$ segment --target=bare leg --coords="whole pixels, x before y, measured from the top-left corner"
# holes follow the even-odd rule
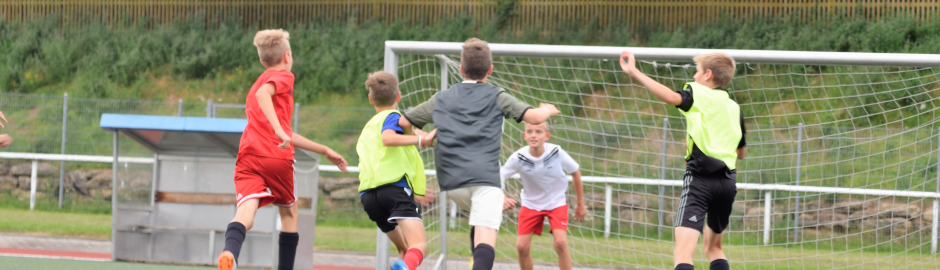
[[[259,199],[251,199],[244,202],[237,208],[235,216],[231,222],[238,222],[245,226],[246,229],[249,230],[253,227],[253,220],[258,209],[259,203]]]
[[[422,221],[417,219],[397,219],[398,229],[404,236],[406,247],[406,249],[418,249],[423,254],[427,254],[427,242]]]
[[[516,246],[518,254],[519,265],[521,270],[532,270],[534,266],[534,263],[530,253],[531,243],[532,238],[534,234],[529,234],[525,235],[518,235]]]
[[[700,234],[697,230],[681,226],[675,228],[675,235],[676,243],[674,251],[674,267],[680,264],[692,264],[693,262],[694,250],[699,238]]]
[[[481,244],[487,244],[494,248],[495,248],[497,237],[498,232],[496,229],[490,228],[483,226],[475,226],[475,235],[474,240],[475,246],[479,246]]]
[[[722,233],[716,233],[710,228],[706,225],[704,230],[703,239],[703,249],[705,254],[709,261],[713,261],[719,259],[726,259],[722,249]]]
[[[557,252],[559,259],[559,266],[561,270],[572,270],[572,260],[570,251],[568,247],[566,231],[559,229],[553,229],[552,232],[554,243],[553,243],[555,251]]]
[[[281,231],[284,232],[294,233],[297,232],[298,224],[298,209],[296,204],[291,207],[278,207],[279,214],[281,219]]]
[[[391,241],[395,246],[399,255],[399,259],[404,259],[405,253],[406,253],[408,244],[401,231],[401,227],[399,225],[396,229],[387,233],[386,234]]]

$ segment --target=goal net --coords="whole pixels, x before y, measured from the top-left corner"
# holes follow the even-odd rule
[[[746,123],[747,158],[738,162],[738,188],[730,224],[724,235],[724,251],[734,269],[940,269],[940,257],[936,256],[938,179],[940,83],[940,56],[726,50],[738,63],[735,76],[728,89],[743,111]],[[588,216],[582,223],[570,218],[568,242],[575,268],[673,269],[673,223],[685,167],[685,123],[677,109],[662,102],[621,71],[617,57],[623,48],[493,44],[494,70],[488,82],[504,88],[519,99],[536,106],[541,102],[556,104],[562,113],[551,120],[551,142],[559,145],[580,163]],[[386,42],[386,70],[398,73],[402,95],[401,110],[427,100],[431,95],[463,80],[459,70],[460,43],[408,42]],[[441,202],[423,209],[430,250],[421,269],[466,269],[471,254],[466,208],[454,212],[451,203]],[[639,58],[638,69],[672,89],[680,89],[696,71],[692,56],[713,50],[632,48]],[[505,211],[497,246],[497,269],[518,269],[516,243],[518,208]],[[557,258],[550,233],[534,239],[530,250],[537,268],[557,269]],[[506,120],[500,161],[528,143],[522,140],[522,124]],[[518,201],[522,185],[518,179],[508,179],[505,192]],[[699,245],[695,255],[695,268],[706,269],[709,264]],[[434,169],[433,149],[423,152],[429,171]],[[577,199],[571,186],[567,194],[571,214]],[[432,175],[428,187],[438,187]]]

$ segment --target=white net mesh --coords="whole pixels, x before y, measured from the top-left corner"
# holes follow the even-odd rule
[[[931,68],[751,64],[739,63],[735,77],[728,88],[746,116],[748,158],[738,162],[738,191],[729,227],[724,236],[724,251],[734,269],[825,269],[836,268],[897,269],[939,269],[940,259],[930,251],[934,199],[923,196],[868,195],[770,190],[770,228],[765,231],[766,190],[742,189],[740,183],[852,188],[847,190],[876,190],[937,192],[938,110],[940,106],[940,76]],[[568,242],[576,268],[609,268],[672,269],[673,232],[672,222],[681,187],[665,186],[661,195],[659,185],[604,183],[612,179],[662,179],[679,181],[684,173],[685,127],[678,110],[656,99],[647,90],[622,73],[617,60],[494,57],[494,71],[489,81],[534,106],[541,102],[556,104],[563,114],[552,119],[552,142],[567,150],[581,165],[588,216],[586,222],[569,222]],[[463,80],[458,70],[459,56],[398,55],[403,109],[416,105],[442,89],[441,62],[447,63],[447,87]],[[640,61],[639,67],[645,74],[675,90],[693,79],[694,63],[661,63]],[[447,236],[447,269],[465,269],[470,253],[466,210],[461,212]],[[518,209],[506,211],[497,246],[497,269],[518,269],[515,246]],[[440,254],[439,210],[436,206],[424,212],[430,249],[423,268],[432,269]],[[532,255],[538,267],[557,268],[557,259],[549,233],[532,241]],[[501,160],[526,144],[521,137],[522,125],[506,120]],[[516,178],[507,182],[507,193],[518,199],[522,184]],[[705,269],[709,263],[699,247],[695,256],[695,267]],[[568,201],[572,210],[576,200],[573,188],[569,188]],[[425,155],[428,170],[435,168],[430,150]],[[428,185],[437,188],[433,176]]]

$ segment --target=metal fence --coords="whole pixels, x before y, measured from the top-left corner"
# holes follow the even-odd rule
[[[724,17],[746,20],[762,16],[794,16],[805,22],[826,21],[845,16],[853,17],[860,16],[873,21],[896,13],[926,22],[940,12],[940,2],[933,0],[896,1],[892,0],[803,0],[789,1],[767,0],[738,0],[716,1],[690,0],[664,1],[524,0],[510,1],[500,6],[493,0],[405,0],[389,1],[367,0],[303,0],[281,1],[235,0],[169,1],[118,0],[98,1],[69,0],[5,0],[0,2],[0,16],[7,20],[25,21],[51,14],[58,14],[63,21],[74,22],[94,20],[110,23],[167,23],[203,14],[208,23],[240,18],[247,27],[257,22],[260,27],[283,27],[319,20],[352,21],[358,23],[369,20],[384,19],[388,21],[404,19],[415,25],[426,25],[460,14],[468,14],[483,22],[493,20],[501,10],[514,16],[509,17],[507,23],[516,29],[538,27],[552,27],[569,24],[586,24],[596,17],[596,25],[601,28],[626,21],[632,27],[649,25],[667,28],[684,27],[717,21]]]
[[[245,118],[244,106],[239,104],[219,104],[197,102],[90,99],[53,95],[2,93],[0,97],[0,109],[9,121],[1,132],[13,137],[15,142],[0,153],[0,194],[10,196],[0,196],[0,204],[7,204],[17,208],[46,209],[62,208],[88,212],[110,213],[111,167],[108,160],[97,161],[96,157],[111,156],[113,133],[101,129],[99,125],[101,114],[109,113],[203,117]],[[353,164],[359,163],[354,146],[360,130],[374,113],[373,108],[347,108],[312,106],[297,106],[294,121],[298,133],[332,148]],[[151,165],[130,162],[119,173],[127,186],[149,188]],[[151,152],[121,135],[121,157],[152,158]],[[28,158],[22,153],[43,154]]]

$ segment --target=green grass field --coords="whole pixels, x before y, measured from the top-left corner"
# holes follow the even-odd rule
[[[725,251],[735,269],[826,269],[848,266],[852,269],[897,269],[899,265],[907,269],[940,269],[940,257],[924,252],[915,252],[902,250],[884,251],[862,251],[858,248],[837,249],[823,246],[799,245],[764,247],[751,245],[747,246],[725,245]],[[569,245],[573,250],[573,259],[577,264],[616,267],[650,266],[656,268],[670,268],[672,244],[667,241],[656,241],[622,237],[605,238],[572,231],[569,235]],[[0,233],[107,238],[110,232],[110,216],[19,210],[0,209]],[[374,253],[376,229],[322,225],[316,228],[316,250]],[[183,269],[212,269],[203,267],[185,266],[171,266],[129,263],[116,263],[0,257],[0,264],[5,269]],[[546,234],[533,240],[533,256],[536,262],[555,262],[554,253],[551,249],[551,237]],[[450,232],[448,251],[451,257],[470,258],[470,253],[465,241],[469,235],[464,232]],[[510,231],[501,231],[501,241],[497,244],[498,260],[513,261],[516,255],[513,236]],[[430,252],[437,253],[437,231],[428,231]],[[699,267],[706,268],[704,254],[698,253]]]
[[[26,234],[48,236],[82,237],[106,239],[110,238],[111,230],[111,215],[97,214],[65,213],[8,209],[4,209],[0,208],[0,214],[3,218],[0,221],[0,233]]]

